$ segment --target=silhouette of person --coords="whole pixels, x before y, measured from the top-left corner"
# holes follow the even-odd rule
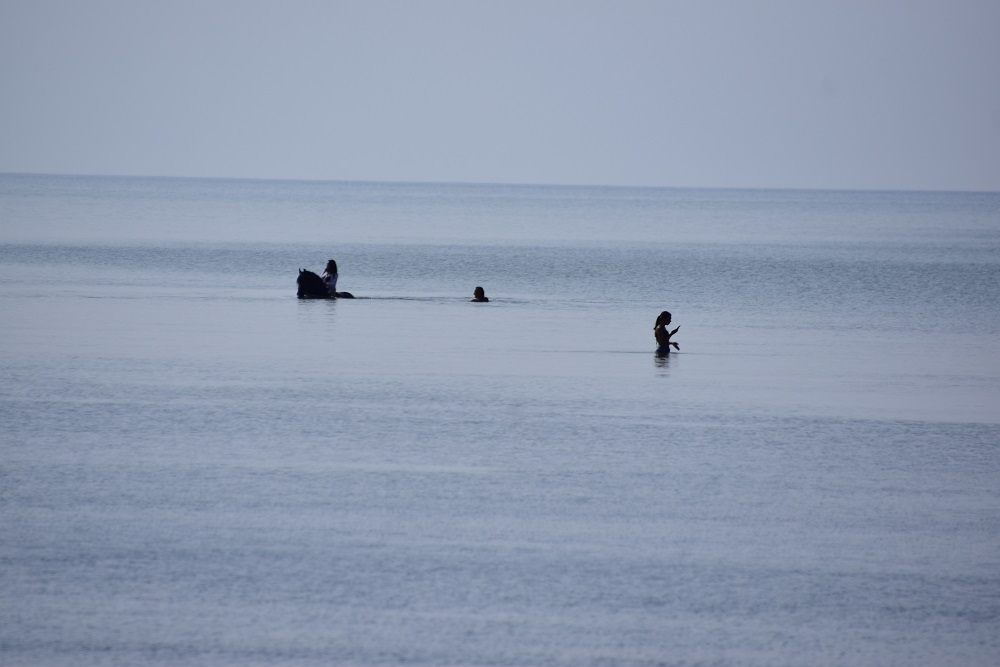
[[[489,299],[486,297],[484,289],[480,286],[476,286],[474,290],[473,299],[470,299],[470,302],[489,302]]]
[[[321,277],[326,285],[328,293],[332,296],[336,296],[336,288],[338,276],[338,271],[336,262],[331,258],[327,263],[326,267]]]
[[[663,311],[658,316],[654,325],[654,336],[658,346],[656,352],[664,354],[669,353],[671,346],[675,349],[679,350],[678,343],[671,341],[671,337],[679,330],[680,326],[676,327],[671,331],[667,328],[672,320],[671,314],[667,311]]]

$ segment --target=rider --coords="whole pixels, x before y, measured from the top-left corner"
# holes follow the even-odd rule
[[[336,262],[331,258],[327,263],[325,270],[321,277],[326,285],[328,293],[332,296],[336,296],[336,287],[338,276],[338,271]]]

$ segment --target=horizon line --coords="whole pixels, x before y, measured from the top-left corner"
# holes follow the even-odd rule
[[[252,177],[246,176],[219,176],[83,173],[0,171],[0,176],[33,176],[67,178],[100,178],[226,181],[254,181],[276,183],[312,183],[386,185],[422,185],[498,187],[582,188],[692,190],[784,191],[819,192],[915,193],[1000,194],[1000,190],[960,189],[932,188],[842,187],[771,186],[667,185],[632,185],[589,183],[536,183],[514,182],[405,180]]]

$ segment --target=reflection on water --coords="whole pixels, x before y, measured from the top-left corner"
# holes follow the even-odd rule
[[[654,363],[657,369],[661,371],[660,375],[665,375],[669,368],[671,358],[672,354],[668,351],[659,351],[659,350],[654,353]]]

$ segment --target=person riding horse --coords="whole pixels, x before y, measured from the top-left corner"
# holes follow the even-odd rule
[[[345,298],[355,298],[350,292],[332,292],[328,290],[328,283],[318,275],[308,270],[300,269],[297,281],[298,288],[297,293],[298,298],[318,298],[322,299]]]

